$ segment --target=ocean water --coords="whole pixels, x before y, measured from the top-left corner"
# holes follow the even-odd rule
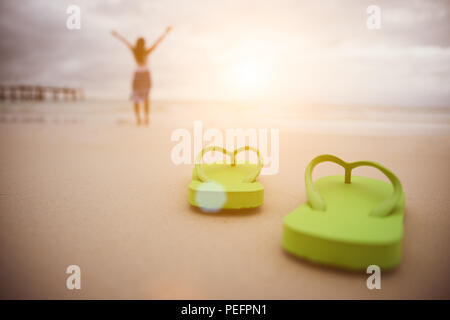
[[[152,101],[151,108],[151,122],[176,127],[183,127],[190,128],[196,120],[202,121],[205,127],[232,128],[275,128],[313,133],[355,134],[368,135],[450,135],[450,108],[424,107],[336,106],[328,105],[283,103],[228,102],[179,101]],[[5,124],[79,125],[127,125],[134,126],[135,122],[132,103],[125,100],[84,100],[80,101],[57,101],[35,102],[28,101],[0,102],[0,125]]]

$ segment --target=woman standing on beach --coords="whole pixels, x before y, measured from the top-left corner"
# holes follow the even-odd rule
[[[137,66],[133,79],[131,100],[134,102],[134,108],[138,126],[141,123],[139,103],[144,103],[145,124],[149,125],[149,113],[150,109],[149,100],[149,94],[151,87],[151,77],[147,65],[147,58],[171,30],[171,27],[168,27],[163,35],[162,35],[147,49],[145,45],[145,39],[141,37],[137,39],[136,43],[134,46],[115,31],[111,31],[112,35],[116,37],[127,45],[127,46],[132,52],[136,62]]]

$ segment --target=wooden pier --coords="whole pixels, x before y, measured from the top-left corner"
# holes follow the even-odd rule
[[[49,99],[58,100],[73,101],[80,100],[84,99],[84,94],[82,89],[71,88],[67,87],[38,86],[34,85],[0,85],[0,101],[43,101]]]

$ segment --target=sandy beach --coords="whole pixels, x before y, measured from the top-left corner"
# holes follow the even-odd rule
[[[337,299],[450,298],[450,246],[449,235],[450,141],[448,113],[430,119],[417,113],[395,117],[395,110],[389,112],[389,126],[372,114],[370,124],[364,125],[364,114],[349,118],[346,110],[338,109],[333,116],[318,118],[306,112],[299,115],[301,128],[290,125],[296,121],[287,115],[284,119],[269,118],[263,111],[256,117],[253,109],[243,110],[240,116],[223,117],[217,111],[215,118],[187,109],[174,112],[162,103],[156,103],[150,127],[135,127],[129,105],[122,103],[114,110],[98,108],[96,112],[84,112],[82,106],[64,109],[63,103],[40,106],[23,106],[17,105],[2,107],[0,127],[0,294],[0,298],[86,299]],[[321,267],[290,256],[281,248],[282,218],[305,201],[304,168],[313,157],[323,153],[335,154],[349,161],[373,160],[384,164],[395,172],[402,182],[406,198],[404,250],[402,264],[393,271],[382,273],[382,290],[367,290],[366,274]],[[187,190],[193,165],[175,165],[169,157],[174,144],[170,139],[172,131],[181,126],[191,129],[193,120],[203,120],[207,127],[226,128],[233,124],[244,127],[270,126],[280,130],[279,173],[258,178],[265,188],[265,204],[258,209],[235,212],[205,213],[188,205]],[[67,265],[78,264],[82,271],[82,290],[66,290]],[[338,167],[323,164],[315,173],[316,177],[340,172]],[[382,178],[375,170],[362,168],[356,174]]]

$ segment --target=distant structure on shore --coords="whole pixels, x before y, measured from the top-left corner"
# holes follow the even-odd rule
[[[5,100],[14,101],[22,101],[26,100],[31,101],[43,101],[47,99],[60,100],[70,100],[75,101],[84,99],[84,94],[82,89],[78,89],[66,87],[37,86],[35,85],[0,85],[0,101],[7,101]]]

